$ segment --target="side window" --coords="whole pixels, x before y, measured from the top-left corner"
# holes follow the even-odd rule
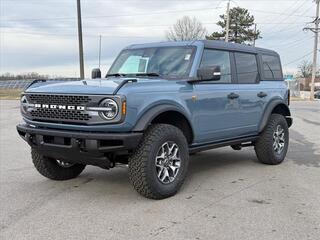
[[[204,50],[201,62],[200,67],[213,66],[220,66],[221,68],[221,79],[218,81],[212,81],[212,83],[231,83],[231,73],[230,60],[230,56],[229,52],[225,51],[216,50],[204,49]]]
[[[264,78],[272,80],[282,80],[283,78],[281,69],[281,65],[279,57],[270,55],[262,55],[263,68],[263,72]]]
[[[256,57],[256,55],[247,53],[240,53],[236,52],[235,55],[236,69],[237,71],[238,83],[256,83],[259,78],[257,62]]]

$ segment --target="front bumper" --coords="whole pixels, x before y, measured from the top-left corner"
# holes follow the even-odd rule
[[[74,163],[78,163],[101,166],[108,169],[110,165],[110,159],[107,157],[109,153],[121,152],[135,149],[139,143],[139,142],[142,137],[142,133],[138,132],[122,133],[83,132],[40,128],[33,127],[27,124],[17,124],[17,130],[19,134],[30,146],[41,154],[49,157]]]

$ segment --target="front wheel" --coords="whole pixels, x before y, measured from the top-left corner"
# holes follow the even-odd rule
[[[289,136],[288,125],[286,120],[284,116],[279,114],[272,114],[266,127],[260,135],[255,145],[255,151],[259,161],[265,164],[275,165],[281,163],[284,159],[286,155],[288,149],[289,141]]]
[[[74,164],[59,160],[47,157],[40,154],[35,150],[33,148],[31,152],[33,163],[38,172],[45,177],[54,180],[67,180],[72,179],[76,177],[84,170],[85,166],[86,165],[78,164]]]
[[[149,127],[145,134],[143,139],[134,153],[129,160],[129,174],[130,180],[135,190],[145,197],[155,199],[161,199],[169,197],[175,194],[179,189],[183,183],[187,172],[189,160],[188,144],[184,135],[179,129],[171,125],[163,124],[156,124]]]

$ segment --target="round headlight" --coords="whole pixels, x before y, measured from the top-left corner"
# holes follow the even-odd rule
[[[28,105],[28,101],[25,95],[22,95],[20,101],[21,107],[21,111],[24,113],[28,112],[27,111]]]
[[[105,119],[108,120],[112,120],[118,115],[119,109],[118,105],[114,100],[110,99],[106,99],[102,101],[100,105],[101,108],[104,108],[104,110],[100,112],[100,116]]]

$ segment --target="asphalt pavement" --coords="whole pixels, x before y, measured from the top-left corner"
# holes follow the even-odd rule
[[[0,106],[0,239],[47,239],[140,239],[172,239],[177,240],[196,239],[243,240],[284,239],[309,239],[320,240],[320,102],[292,102],[291,110],[295,121],[290,131],[290,145],[287,157],[283,164],[276,166],[269,166],[258,163],[252,146],[236,152],[229,147],[204,152],[191,157],[190,169],[185,184],[176,196],[160,201],[146,199],[137,194],[128,181],[128,172],[126,167],[119,167],[108,171],[90,166],[76,179],[63,182],[51,181],[38,174],[32,164],[29,147],[16,133],[15,127],[21,120],[18,101],[2,100]]]

